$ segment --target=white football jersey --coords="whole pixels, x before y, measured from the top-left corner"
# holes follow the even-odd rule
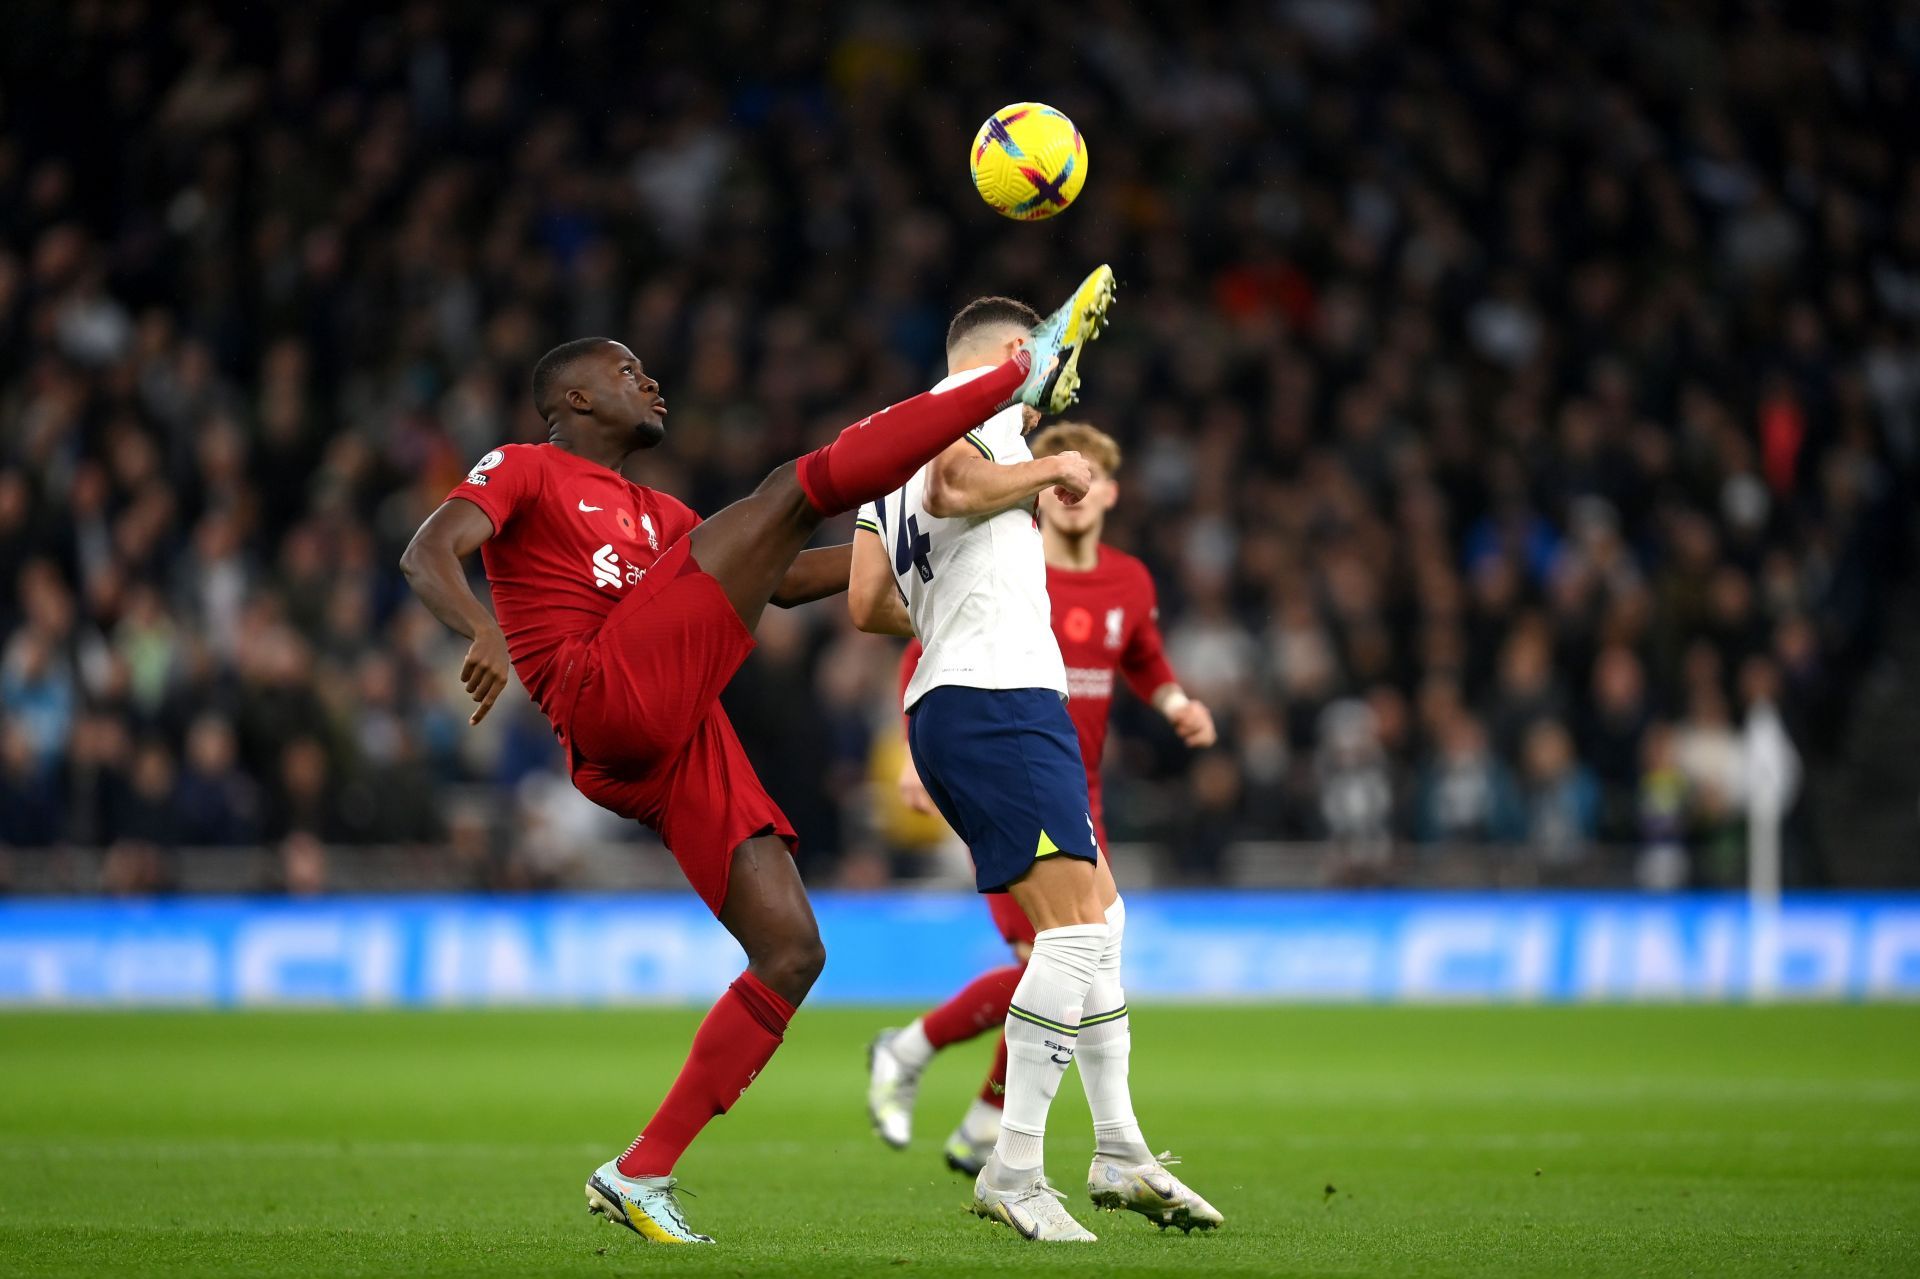
[[[1051,628],[1043,545],[1033,500],[989,516],[937,518],[926,513],[924,499],[928,470],[924,467],[899,491],[861,507],[856,526],[880,535],[924,653],[903,698],[908,710],[933,687],[951,685],[988,689],[1045,688],[1067,696],[1065,668]],[[964,438],[987,458],[1002,465],[1032,460],[1022,432],[1022,407],[1016,404],[994,415]],[[952,374],[935,387],[936,392],[988,372],[985,368]]]

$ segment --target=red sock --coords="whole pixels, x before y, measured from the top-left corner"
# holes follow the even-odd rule
[[[997,1108],[1004,1108],[1004,1099],[1008,1061],[1008,1052],[1004,1032],[1000,1039],[995,1059],[980,1094],[980,1099]]]
[[[948,1001],[922,1018],[922,1027],[928,1041],[935,1049],[973,1038],[989,1029],[1003,1026],[1014,991],[1024,970],[1024,965],[1010,965],[989,972],[977,978]]]
[[[742,1095],[779,1046],[795,1008],[748,972],[741,975],[720,998],[698,1028],[687,1060],[668,1095],[647,1125],[616,1163],[619,1173],[627,1177],[658,1176],[670,1173],[678,1159],[712,1117],[725,1112]]]
[[[919,468],[1009,402],[1031,368],[1031,355],[1022,349],[1014,358],[985,374],[938,392],[927,392],[894,405],[846,428],[835,441],[798,459],[798,479],[811,505],[824,516],[839,514],[902,487]]]

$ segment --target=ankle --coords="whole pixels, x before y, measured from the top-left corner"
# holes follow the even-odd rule
[[[1021,1132],[1010,1127],[1003,1121],[996,1143],[993,1158],[998,1164],[990,1163],[989,1167],[997,1167],[1011,1175],[1017,1170],[1022,1175],[1029,1175],[1044,1166],[1044,1135]]]
[[[1002,1118],[1002,1109],[987,1100],[977,1098],[969,1108],[960,1125],[960,1132],[970,1140],[983,1141],[997,1138]]]
[[[1122,1127],[1097,1127],[1095,1131],[1095,1157],[1130,1166],[1153,1162],[1154,1156],[1137,1126]]]
[[[1000,1151],[996,1149],[986,1162],[981,1175],[989,1186],[1001,1190],[1013,1190],[1029,1185],[1043,1175],[1043,1167],[1037,1163],[1031,1167],[1013,1167],[1003,1159]]]
[[[916,1072],[923,1070],[937,1052],[925,1032],[923,1019],[917,1018],[893,1037],[889,1044],[890,1050],[901,1063]]]

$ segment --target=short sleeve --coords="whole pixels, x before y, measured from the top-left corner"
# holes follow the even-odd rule
[[[536,451],[526,446],[512,445],[490,451],[477,462],[464,479],[448,495],[448,499],[461,498],[479,507],[490,518],[496,534],[503,531],[522,507],[539,495],[543,481],[543,469]]]
[[[991,461],[1020,460],[1024,455],[1020,445],[1023,434],[1024,420],[1020,407],[1016,405],[995,414],[973,431],[968,432],[964,438]]]
[[[864,530],[878,535],[882,533],[876,504],[872,501],[868,501],[860,506],[856,515],[855,526],[856,530]]]

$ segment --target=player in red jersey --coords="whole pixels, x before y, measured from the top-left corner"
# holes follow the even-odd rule
[[[1154,583],[1140,560],[1100,543],[1105,519],[1116,500],[1120,448],[1110,436],[1086,424],[1065,422],[1038,433],[1030,444],[1036,458],[1074,450],[1091,464],[1095,481],[1087,496],[1068,506],[1048,490],[1038,497],[1053,628],[1065,663],[1069,690],[1068,710],[1078,736],[1099,847],[1106,850],[1100,769],[1117,673],[1140,698],[1162,713],[1189,748],[1212,746],[1217,733],[1209,710],[1184,694],[1163,652]],[[1018,962],[984,973],[946,1003],[901,1030],[883,1032],[872,1048],[869,1108],[876,1132],[890,1145],[903,1148],[911,1137],[911,1114],[920,1073],[937,1050],[1002,1026],[1036,933],[1010,894],[985,894],[990,912]],[[954,1170],[976,1175],[996,1140],[1008,1058],[1004,1037],[984,1087],[946,1146],[946,1160]],[[920,812],[936,811],[909,758],[899,776],[904,801]],[[914,639],[902,658],[902,688],[915,669],[921,646]]]
[[[674,1194],[673,1165],[702,1128],[737,1099],[767,1063],[824,962],[824,948],[791,855],[796,833],[758,781],[716,697],[755,645],[750,631],[769,602],[790,606],[847,589],[849,546],[801,551],[824,519],[889,492],[982,420],[1014,401],[1057,413],[1073,399],[1079,357],[1112,300],[1112,273],[1102,266],[1057,313],[1035,327],[1015,358],[970,383],[907,400],[848,427],[829,445],[776,469],[753,494],[703,522],[676,499],[623,478],[622,462],[665,437],[666,406],[658,386],[627,347],[604,338],[581,339],[553,349],[533,370],[533,399],[550,432],[544,445],[511,445],[488,452],[419,529],[401,561],[410,585],[438,618],[472,640],[461,671],[479,723],[507,685],[509,664],[554,726],[575,785],[595,802],[657,830],[699,895],[745,950],[750,963],[701,1024],[684,1067],[657,1112],[624,1154],[599,1168],[587,1182],[589,1208],[657,1243],[711,1243],[686,1225]],[[461,560],[481,550],[498,618],[469,589]],[[618,1095],[617,1081],[601,1078],[595,1086]]]

